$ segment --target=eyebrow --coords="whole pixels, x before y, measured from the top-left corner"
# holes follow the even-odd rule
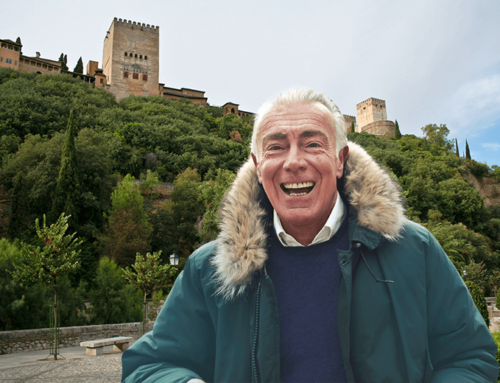
[[[263,143],[268,140],[275,139],[283,139],[287,137],[287,134],[285,133],[273,133],[275,134],[270,134],[263,137],[262,142]]]
[[[309,137],[319,135],[325,136],[326,137],[325,133],[321,131],[317,130],[312,130],[310,131],[305,131],[301,133],[300,137]]]

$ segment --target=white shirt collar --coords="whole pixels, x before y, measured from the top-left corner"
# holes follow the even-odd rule
[[[336,202],[331,212],[329,217],[324,226],[316,236],[313,241],[309,246],[327,241],[337,232],[341,225],[345,214],[345,206],[337,190],[337,197]],[[273,208],[273,223],[278,238],[284,247],[305,247],[298,242],[290,235],[284,231],[280,218]]]

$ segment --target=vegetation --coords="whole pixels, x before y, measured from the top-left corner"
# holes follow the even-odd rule
[[[81,241],[77,258],[80,267],[57,280],[62,325],[140,321],[144,296],[135,285],[124,279],[122,270],[136,262],[136,254],[150,252],[166,263],[173,252],[181,255],[179,271],[193,250],[217,237],[220,204],[238,169],[248,158],[252,127],[252,119],[223,114],[222,108],[211,106],[201,108],[189,102],[168,100],[158,96],[142,97],[131,96],[116,102],[113,95],[66,74],[44,75],[20,73],[10,69],[0,69],[0,155],[2,192],[9,197],[0,207],[8,222],[0,221],[0,232],[8,233],[8,238],[0,239],[0,330],[47,327],[55,289],[41,282],[22,286],[11,274],[29,246],[44,248],[33,223],[47,214],[47,227],[55,223],[61,214],[71,212],[68,224],[70,233],[76,232]],[[390,139],[378,138],[365,133],[348,133],[349,139],[363,146],[400,184],[405,201],[407,217],[427,227],[438,240],[465,281],[473,281],[488,295],[500,282],[500,206],[485,206],[477,190],[464,177],[465,173],[500,180],[500,168],[459,157],[446,125],[431,124],[422,128],[424,138],[401,134],[397,123],[396,138]],[[155,295],[158,303],[166,289]],[[90,300],[90,308],[85,309],[84,300]]]
[[[479,288],[474,282],[470,281],[466,281],[466,285],[470,293],[475,304],[482,316],[485,322],[488,327],[490,326],[489,315],[485,298],[483,294]]]

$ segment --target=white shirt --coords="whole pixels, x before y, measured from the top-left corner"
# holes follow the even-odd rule
[[[345,213],[345,206],[337,190],[337,197],[336,202],[331,212],[329,217],[324,226],[316,236],[309,246],[327,241],[338,231],[343,221]],[[298,242],[290,235],[284,231],[280,218],[273,208],[273,223],[278,238],[284,247],[305,247]]]

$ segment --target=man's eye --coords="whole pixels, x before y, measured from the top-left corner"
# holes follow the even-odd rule
[[[270,147],[269,150],[273,151],[278,150],[282,149],[281,148],[281,147],[277,145],[274,145]]]
[[[321,146],[317,143],[312,143],[308,145],[308,147],[312,147],[315,148]]]

